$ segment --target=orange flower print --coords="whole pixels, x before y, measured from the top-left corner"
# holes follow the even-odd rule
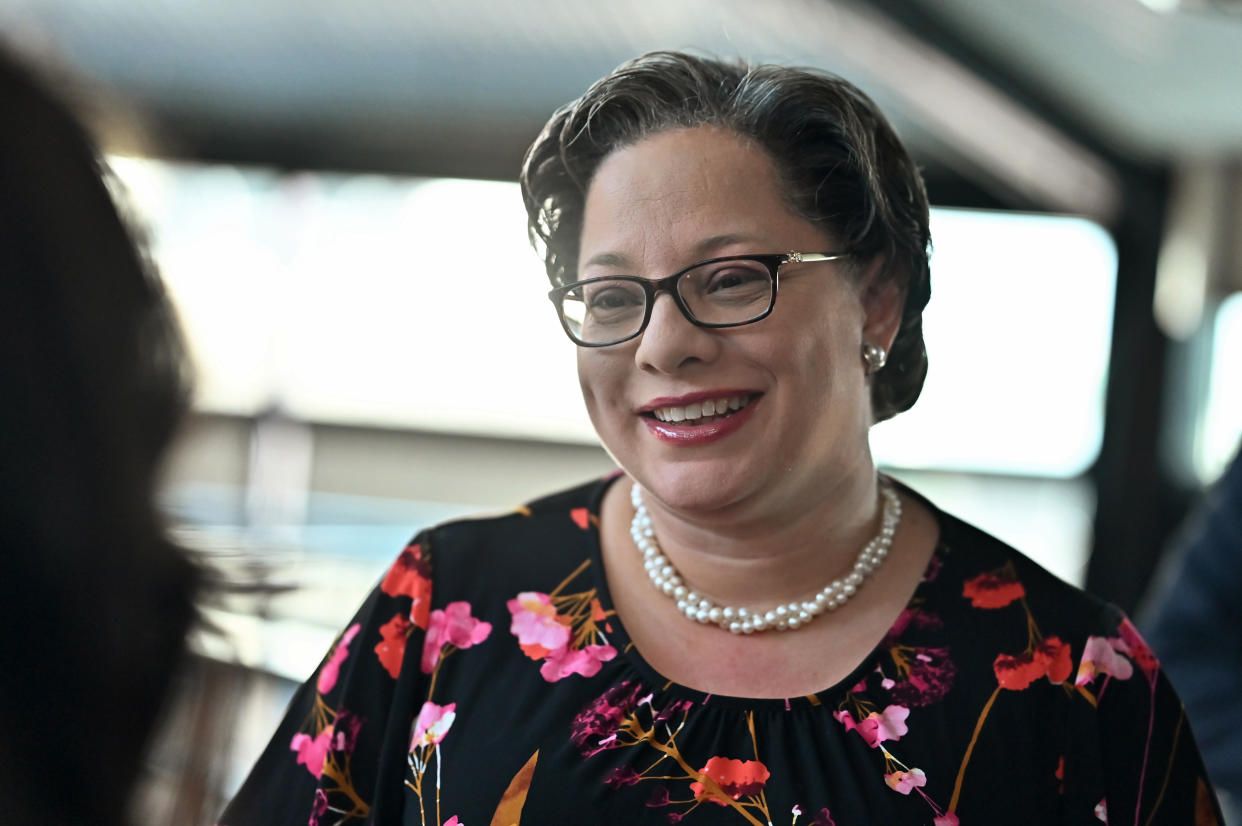
[[[757,760],[745,761],[715,756],[710,758],[699,773],[714,780],[724,793],[736,801],[745,796],[755,795],[762,791],[771,774],[763,763]],[[702,782],[696,781],[689,785],[697,800],[709,800],[722,806],[727,804],[723,801],[713,797]]]
[[[981,574],[965,582],[963,588],[963,596],[970,599],[973,607],[991,609],[1002,608],[1025,596],[1025,590],[1010,567],[1006,567],[997,572]]]
[[[389,596],[409,596],[413,601],[409,617],[415,626],[425,630],[427,627],[431,601],[431,571],[428,562],[424,559],[420,544],[414,543],[407,546],[389,570],[380,586],[381,590]]]

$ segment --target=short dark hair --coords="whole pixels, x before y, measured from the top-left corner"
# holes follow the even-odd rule
[[[846,80],[827,73],[769,65],[751,66],[673,52],[654,52],[625,63],[590,87],[582,96],[557,110],[526,154],[520,179],[531,241],[543,256],[549,280],[556,286],[574,280],[586,191],[599,164],[611,153],[660,131],[706,125],[726,127],[752,140],[770,154],[784,179],[784,191],[797,214],[837,235],[860,260],[884,256],[884,276],[898,280],[906,293],[901,326],[885,368],[873,377],[871,392],[874,419],[879,422],[911,407],[920,394],[928,367],[922,332],[922,312],[930,295],[929,251],[929,206],[922,177],[913,161],[874,102]]]

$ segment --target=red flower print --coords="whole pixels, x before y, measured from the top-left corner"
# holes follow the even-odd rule
[[[460,649],[468,648],[485,640],[489,635],[492,627],[490,623],[479,620],[471,615],[471,606],[465,600],[449,603],[444,609],[431,612],[422,654],[421,667],[424,673],[431,674],[438,662],[445,645],[453,645]]]
[[[584,507],[579,507],[571,510],[570,513],[571,518],[578,527],[585,531],[589,526],[589,521],[590,515],[588,509]]]
[[[317,683],[318,691],[322,694],[330,692],[334,687],[339,677],[339,670],[349,655],[349,645],[359,632],[361,628],[361,624],[355,623],[346,630],[341,637],[328,660],[322,667],[319,673]]]
[[[579,674],[585,677],[591,677],[598,673],[603,663],[614,659],[617,652],[612,646],[592,644],[578,650],[573,650],[566,646],[549,653],[540,669],[540,673],[547,682],[554,682],[574,674]]]
[[[995,573],[984,573],[964,582],[963,596],[970,599],[973,607],[991,609],[1004,607],[1025,596],[1025,589],[1012,572],[1007,568]]]
[[[1046,665],[1048,680],[1055,684],[1063,683],[1068,680],[1073,670],[1073,664],[1069,645],[1061,641],[1058,637],[1053,636],[1045,638],[1036,648],[1036,659],[1042,658]]]
[[[327,727],[313,738],[303,733],[294,734],[290,744],[290,749],[297,752],[296,762],[305,766],[314,777],[318,778],[322,776],[323,766],[330,748],[333,731],[331,727]]]
[[[905,721],[909,714],[909,708],[899,705],[889,705],[881,712],[872,712],[860,721],[856,722],[849,711],[838,711],[833,714],[834,718],[843,724],[847,730],[854,730],[862,737],[869,747],[876,748],[882,742],[888,740],[896,741],[908,732]]]
[[[523,652],[532,660],[544,659],[550,653],[568,645],[570,638],[569,620],[557,614],[549,595],[538,592],[521,592],[515,599],[509,600],[506,604],[512,615],[511,632],[516,637]]]
[[[1031,651],[1016,655],[1001,654],[994,660],[994,672],[1001,687],[1010,690],[1024,690],[1040,677],[1046,677],[1053,685],[1066,681],[1072,671],[1072,663],[1069,646],[1056,637],[1048,637]]]
[[[426,630],[431,600],[431,573],[429,564],[423,559],[421,546],[417,543],[408,545],[388,571],[380,586],[382,591],[389,596],[407,596],[412,598],[413,602],[410,613],[410,619],[417,627]]]
[[[455,719],[455,702],[442,706],[426,700],[421,709],[415,724],[411,740],[410,752],[420,747],[439,744],[444,738]]]
[[[635,709],[641,688],[640,684],[624,681],[611,687],[576,716],[571,725],[571,738],[586,758],[590,757],[610,747],[609,736],[614,735],[620,724]]]
[[[398,614],[393,617],[380,628],[381,642],[376,645],[374,650],[382,665],[392,678],[396,679],[402,666],[406,644],[412,625],[404,616]]]
[[[1133,667],[1129,660],[1115,649],[1113,643],[1105,638],[1090,635],[1085,644],[1075,682],[1076,687],[1092,684],[1096,676],[1103,674],[1123,680],[1133,677]]]
[[[743,797],[757,794],[762,791],[771,774],[766,766],[758,760],[745,761],[715,756],[710,758],[699,772],[715,781],[724,793],[734,800],[739,800]],[[726,806],[725,802],[711,796],[703,783],[697,781],[691,783],[690,787],[697,800],[709,799],[721,806]]]
[[[913,649],[914,655],[907,660],[907,672],[904,678],[885,686],[889,689],[891,701],[906,706],[923,707],[940,701],[953,686],[956,675],[956,666],[949,657],[949,649],[942,647],[923,647]]]
[[[641,779],[640,775],[631,767],[627,765],[614,768],[604,779],[604,783],[613,788],[619,788],[636,785]]]

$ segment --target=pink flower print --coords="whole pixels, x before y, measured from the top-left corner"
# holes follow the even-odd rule
[[[608,662],[615,658],[617,652],[612,646],[592,644],[578,650],[573,650],[566,646],[550,653],[540,669],[540,673],[547,682],[555,682],[573,674],[579,674],[585,677],[592,677],[600,671],[603,662]]]
[[[862,737],[869,747],[876,748],[882,742],[888,740],[897,740],[908,732],[905,721],[909,715],[909,708],[899,705],[889,705],[881,712],[872,712],[860,721],[856,722],[849,711],[838,711],[833,714],[834,718],[843,724],[847,730],[855,730]]]
[[[319,826],[319,818],[329,810],[329,802],[326,794],[321,788],[317,788],[313,799],[308,826]]]
[[[933,826],[959,826],[959,820],[955,813],[951,812],[945,812],[945,813],[933,819]]]
[[[615,768],[605,776],[604,783],[613,788],[619,788],[636,785],[641,779],[640,775],[630,766],[624,765]]]
[[[331,742],[331,751],[351,754],[355,748],[360,730],[363,724],[362,718],[347,710],[341,709],[337,714],[333,727],[333,736]]]
[[[955,665],[950,658],[949,649],[944,647],[925,647],[914,649],[916,655],[908,659],[906,674],[900,681],[884,679],[882,686],[890,690],[890,699],[896,703],[907,706],[921,707],[933,704],[943,699],[953,685],[957,674]]]
[[[921,769],[915,768],[908,771],[900,770],[885,774],[885,782],[892,789],[904,795],[908,795],[914,788],[926,785],[926,775]]]
[[[793,805],[791,813],[795,818],[802,815],[803,813],[798,803]]]
[[[807,826],[836,826],[835,822],[827,808],[822,808],[819,812],[815,814],[813,819]]]
[[[479,620],[471,615],[471,607],[467,601],[457,601],[447,605],[444,610],[431,611],[422,654],[421,666],[424,673],[431,674],[438,662],[445,645],[450,644],[460,649],[468,648],[485,640],[489,635],[492,627],[490,623]]]
[[[1149,681],[1153,680],[1156,672],[1159,668],[1159,663],[1154,653],[1128,618],[1123,618],[1119,628],[1121,644],[1116,647],[1130,655],[1143,672]]]
[[[340,668],[349,656],[349,645],[359,632],[361,628],[361,624],[355,623],[348,628],[341,637],[327,662],[322,667],[319,674],[317,684],[318,691],[322,694],[330,692],[334,687],[339,677]]]
[[[1090,685],[1097,675],[1104,674],[1123,680],[1131,678],[1133,674],[1133,667],[1126,657],[1118,653],[1109,640],[1095,636],[1089,636],[1085,644],[1082,657],[1075,681],[1076,686]]]
[[[516,636],[523,652],[532,660],[539,660],[568,645],[570,637],[569,620],[557,614],[549,595],[538,592],[523,592],[506,603],[512,615],[511,633]]]
[[[290,744],[290,749],[297,752],[296,762],[305,765],[307,769],[314,777],[318,778],[322,776],[323,766],[330,748],[333,731],[331,727],[327,727],[313,738],[303,733],[294,734]]]
[[[635,708],[642,686],[628,680],[611,687],[576,716],[571,725],[571,738],[585,757],[591,757],[606,749],[616,741],[615,732],[622,722]]]
[[[455,702],[442,706],[427,700],[421,708],[415,724],[410,746],[410,752],[420,747],[439,744],[444,738],[455,719]]]
[[[1094,816],[1106,825],[1108,822],[1106,798],[1102,798],[1100,802],[1094,807]]]

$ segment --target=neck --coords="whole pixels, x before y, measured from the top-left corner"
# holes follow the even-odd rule
[[[646,491],[642,491],[659,546],[678,571],[687,586],[719,603],[739,605],[781,603],[804,598],[850,570],[860,550],[880,530],[879,502],[875,469],[868,459],[865,467],[821,487],[817,502],[800,502],[776,509],[741,504],[705,515],[686,513],[670,508]]]

